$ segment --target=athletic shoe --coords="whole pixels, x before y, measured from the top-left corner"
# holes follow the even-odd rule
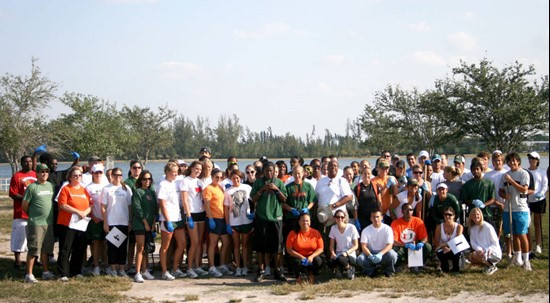
[[[527,271],[532,271],[531,265],[529,260],[525,260],[523,263],[523,269]]]
[[[226,266],[228,265],[222,265],[218,267],[219,272],[220,272],[224,275],[231,275],[234,273]]]
[[[278,280],[283,282],[287,282],[287,279],[285,275],[284,274],[284,269],[280,269],[282,270],[276,270],[274,276],[274,278]]]
[[[125,270],[119,270],[118,273],[119,276],[124,278],[128,278],[129,277]]]
[[[355,267],[353,266],[351,266],[348,271],[347,273],[347,277],[349,280],[353,280],[355,277]]]
[[[78,274],[74,277],[78,279],[83,279],[84,277],[84,275],[80,274]]]
[[[264,279],[265,275],[265,271],[259,271],[256,276],[255,279],[256,282],[262,282]]]
[[[247,267],[243,267],[242,269],[241,267],[241,276],[247,276],[248,274],[248,269]]]
[[[235,272],[235,276],[238,277],[242,276],[241,275],[241,273],[242,269],[239,267],[237,268],[236,268]]]
[[[513,255],[512,259],[511,260],[511,264],[514,266],[523,266],[524,261],[518,261],[518,259],[517,255]]]
[[[411,266],[410,271],[415,274],[419,274],[421,270],[420,271],[420,267],[412,267]]]
[[[338,267],[336,267],[335,272],[335,276],[337,279],[341,279],[342,277],[342,272],[340,268]]]
[[[47,272],[43,272],[42,277],[43,280],[55,280],[56,278],[56,276],[52,273],[48,271]]]
[[[192,269],[188,269],[186,272],[188,277],[192,279],[194,279],[198,278],[198,274]]]
[[[541,254],[542,253],[542,249],[540,245],[536,245],[535,249],[535,253],[537,254]]]
[[[142,277],[141,273],[136,273],[134,277],[134,281],[137,283],[143,283],[144,281],[143,277]]]
[[[166,272],[162,274],[161,279],[164,280],[168,281],[172,281],[176,278],[169,273],[170,272]]]
[[[90,268],[84,267],[81,270],[81,274],[87,276],[92,274],[92,272],[88,269]]]
[[[101,272],[100,268],[98,267],[94,267],[93,271],[92,272],[93,275],[96,276],[100,276]]]
[[[484,271],[485,274],[487,275],[491,275],[495,273],[499,269],[495,266],[488,266]]]
[[[198,275],[202,277],[203,276],[208,276],[209,274],[208,272],[199,267],[196,268],[192,270]]]
[[[59,280],[62,282],[69,282],[69,278],[65,276],[61,277]]]
[[[174,276],[176,278],[186,278],[184,277],[188,276],[179,269],[175,270],[177,271],[172,271],[170,272],[172,276]]]
[[[25,283],[39,283],[39,281],[33,276],[35,275],[29,274],[31,275],[27,274],[26,273],[24,280]]]
[[[136,274],[136,270],[135,266],[133,266],[128,270],[128,274],[132,275],[135,274]]]
[[[146,280],[154,280],[155,278],[150,272],[146,270],[147,271],[145,271],[141,273],[142,277]]]
[[[265,276],[271,276],[271,270],[270,266],[266,266],[265,271]]]
[[[112,277],[116,277],[117,276],[117,272],[111,268],[109,266],[106,270],[106,274]]]
[[[218,278],[223,276],[223,275],[215,266],[211,266],[209,269],[209,274],[214,277]]]

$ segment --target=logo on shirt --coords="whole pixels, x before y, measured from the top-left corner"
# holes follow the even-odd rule
[[[40,191],[36,194],[39,196],[52,195],[53,195],[53,192],[52,192],[48,190],[42,190],[44,191]]]
[[[414,230],[408,228],[404,230],[403,230],[400,235],[400,241],[403,243],[409,243],[413,242],[416,236],[416,234],[414,231]]]
[[[195,188],[195,192],[197,193],[201,193],[202,189],[200,186],[198,186]]]
[[[85,199],[87,198],[85,194],[70,194],[70,197],[73,198],[78,198]]]

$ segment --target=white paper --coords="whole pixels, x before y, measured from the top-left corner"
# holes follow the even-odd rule
[[[69,228],[74,229],[72,230],[86,231],[87,229],[88,224],[91,219],[90,217],[86,217],[82,219],[81,219],[79,215],[73,213],[71,217],[71,219],[69,223]]]
[[[119,228],[113,227],[110,232],[106,235],[106,239],[118,248],[123,242],[126,238],[127,236],[118,229]]]
[[[411,267],[422,267],[423,265],[423,251],[422,249],[418,250],[414,250],[408,249],[408,266]]]
[[[452,249],[453,254],[456,254],[470,248],[470,246],[467,241],[463,234],[454,238],[447,242],[448,246]]]

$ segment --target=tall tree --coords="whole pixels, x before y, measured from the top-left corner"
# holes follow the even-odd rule
[[[465,133],[471,136],[479,136],[485,143],[490,150],[499,149],[505,152],[518,149],[524,140],[528,137],[548,130],[549,112],[548,74],[541,78],[541,82],[528,80],[536,74],[533,66],[525,67],[518,62],[500,69],[494,66],[492,62],[483,58],[478,64],[468,64],[462,61],[459,66],[452,69],[453,76],[436,82],[436,93],[445,98],[441,101],[433,103],[431,109],[433,113],[440,113],[444,123],[455,125]]]
[[[37,58],[32,58],[31,72],[30,76],[14,75],[7,73],[0,78],[0,148],[10,164],[13,174],[18,170],[19,160],[25,152],[31,151],[33,147],[37,146],[44,142],[44,135],[43,131],[47,116],[43,112],[53,98],[58,85],[47,77],[43,75],[37,63]]]

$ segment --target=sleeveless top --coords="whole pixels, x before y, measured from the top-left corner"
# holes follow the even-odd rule
[[[444,223],[441,223],[440,226],[441,229],[440,244],[446,243],[457,236],[456,234],[457,232],[458,223],[454,222],[454,228],[452,233],[449,237],[445,232],[444,227]]]

